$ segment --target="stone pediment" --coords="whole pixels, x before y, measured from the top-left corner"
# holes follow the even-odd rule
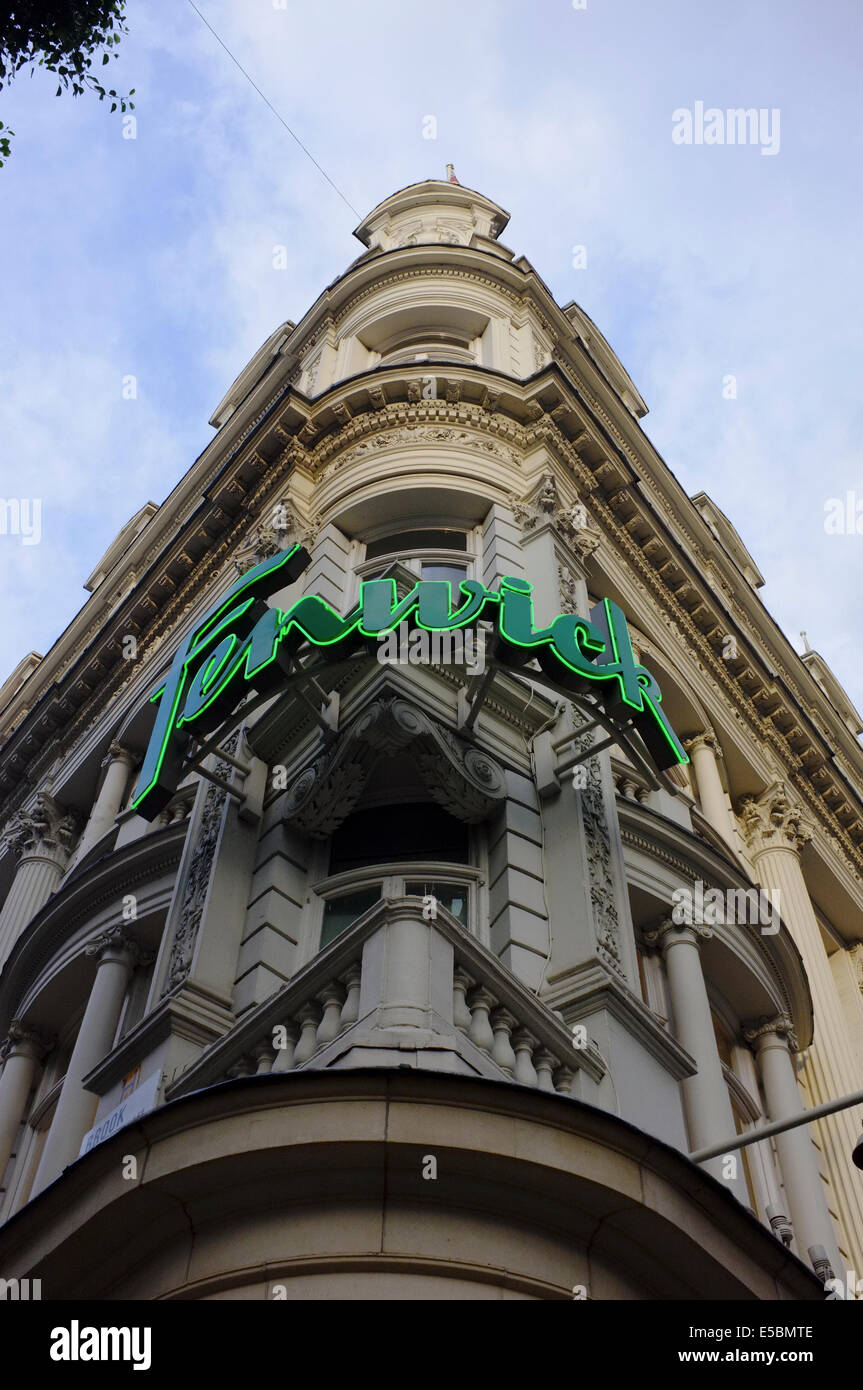
[[[411,757],[431,798],[450,814],[467,824],[483,821],[506,796],[504,771],[494,760],[402,697],[385,694],[359,713],[332,744],[294,779],[288,790],[282,818],[311,838],[328,838],[355,807],[378,760],[404,751]]]

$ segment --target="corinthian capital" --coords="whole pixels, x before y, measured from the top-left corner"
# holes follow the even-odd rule
[[[786,1013],[770,1018],[764,1016],[755,1025],[744,1029],[744,1037],[751,1044],[756,1044],[758,1040],[771,1034],[785,1037],[789,1048],[793,1052],[798,1052],[798,1042],[792,1020]]]
[[[0,1059],[4,1060],[12,1053],[23,1053],[31,1055],[39,1061],[54,1044],[54,1039],[32,1026],[24,1023],[17,1019],[13,1019],[9,1026],[8,1033],[0,1045]]]
[[[48,792],[44,791],[38,794],[31,809],[19,809],[7,824],[2,837],[3,842],[9,845],[17,856],[43,855],[62,860],[68,855],[75,837],[77,828],[75,817],[56,802]]]
[[[642,936],[647,946],[658,947],[663,950],[677,938],[683,937],[696,943],[709,940],[714,936],[713,929],[706,925],[689,921],[676,922],[671,916],[661,920],[652,927],[642,930]]]
[[[744,796],[738,804],[737,813],[747,846],[756,853],[771,848],[781,848],[799,851],[812,837],[812,832],[799,805],[784,782],[777,782],[759,796]]]
[[[691,757],[693,753],[703,747],[708,748],[717,758],[720,754],[720,747],[715,734],[711,731],[705,729],[682,739],[684,748]]]
[[[105,767],[109,766],[112,762],[119,761],[124,763],[128,768],[132,767],[135,761],[135,757],[133,753],[119,741],[113,740],[109,746],[105,757],[102,761],[101,766]]]
[[[97,935],[85,948],[85,955],[99,960],[125,957],[127,961],[134,968],[141,964],[148,964],[153,958],[153,953],[146,951],[137,939],[126,931],[123,927],[118,925],[109,928]]]

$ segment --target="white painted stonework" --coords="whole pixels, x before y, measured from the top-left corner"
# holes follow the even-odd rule
[[[80,614],[44,658],[25,657],[5,683],[0,780],[0,1277],[39,1278],[52,1298],[568,1298],[577,1284],[593,1299],[822,1298],[809,1250],[822,1246],[835,1273],[863,1267],[863,1208],[851,1111],[697,1166],[687,1155],[858,1088],[863,1018],[863,764],[856,713],[816,652],[802,661],[763,608],[757,564],[709,496],[687,498],[639,425],[648,408],[601,332],[577,305],[558,306],[535,268],[500,242],[509,214],[481,192],[430,179],[388,197],[356,230],[361,255],[297,322],[285,317],[215,408],[213,439],[161,507],[130,496],[130,522],[94,569]],[[304,651],[277,688],[236,711],[206,749],[189,743],[174,795],[152,822],[131,804],[157,707],[150,701],[181,641],[254,564],[301,543],[312,559],[299,580],[268,600],[281,609],[310,593],[348,614],[367,579],[389,575],[403,594],[420,578],[530,579],[537,626],[614,598],[692,761],[661,775],[593,726],[584,705],[497,661],[490,632],[483,667]],[[769,933],[750,922],[678,922],[673,904],[716,890],[732,903],[758,885],[777,903]],[[122,1080],[139,1067],[145,1081],[121,1103]]]

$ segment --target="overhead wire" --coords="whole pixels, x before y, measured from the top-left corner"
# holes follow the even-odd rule
[[[223,49],[288,133],[342,200],[358,220],[361,220],[361,215],[296,134],[266,96],[194,2],[194,0],[188,0],[189,4]]]

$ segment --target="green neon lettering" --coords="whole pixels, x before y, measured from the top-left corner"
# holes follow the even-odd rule
[[[190,680],[189,667],[229,623],[239,626],[241,630],[252,622],[261,601],[277,590],[294,582],[308,565],[311,557],[302,546],[296,545],[288,550],[267,558],[241,578],[182,643],[175,656],[166,679],[150,697],[150,701],[158,704],[156,718],[139,775],[132,807],[146,818],[152,820],[175,792],[181,774],[184,737],[178,726],[177,715],[187,696]]]
[[[464,627],[478,620],[490,599],[495,601],[498,595],[490,595],[484,585],[474,580],[460,581],[459,590],[466,596],[453,611],[453,596],[451,580],[428,581],[420,581],[417,624],[424,630],[445,632]]]
[[[590,620],[563,613],[544,629],[535,627],[532,583],[510,575],[501,580],[499,593],[493,593],[477,580],[460,581],[456,595],[450,580],[421,580],[400,600],[392,577],[363,582],[357,607],[344,617],[317,595],[304,595],[285,611],[264,606],[263,599],[297,579],[311,559],[300,545],[262,562],[241,579],[178,648],[166,679],[149,699],[157,705],[156,718],[132,806],[151,820],[175,791],[182,768],[184,735],[192,725],[199,734],[214,728],[231,713],[240,696],[236,679],[242,670],[244,683],[262,691],[279,690],[290,673],[292,655],[304,641],[316,647],[351,649],[358,641],[389,633],[411,618],[414,626],[432,632],[444,632],[476,623],[495,606],[499,659],[517,667],[537,657],[548,676],[573,692],[595,685],[606,712],[634,723],[659,768],[689,761],[661,706],[661,690],[652,675],[636,661],[623,611],[608,597],[591,610]]]
[[[418,582],[402,600],[398,600],[395,580],[391,577],[366,581],[361,584],[360,606],[362,613],[360,631],[367,636],[377,636],[395,628],[417,608],[422,581]]]
[[[606,597],[591,610],[591,619],[604,644],[604,653],[597,658],[597,666],[605,677],[617,679],[620,702],[639,712],[644,709],[641,685],[638,678],[640,668],[636,662],[625,617],[618,605]],[[609,711],[615,702],[610,698],[605,704]]]

